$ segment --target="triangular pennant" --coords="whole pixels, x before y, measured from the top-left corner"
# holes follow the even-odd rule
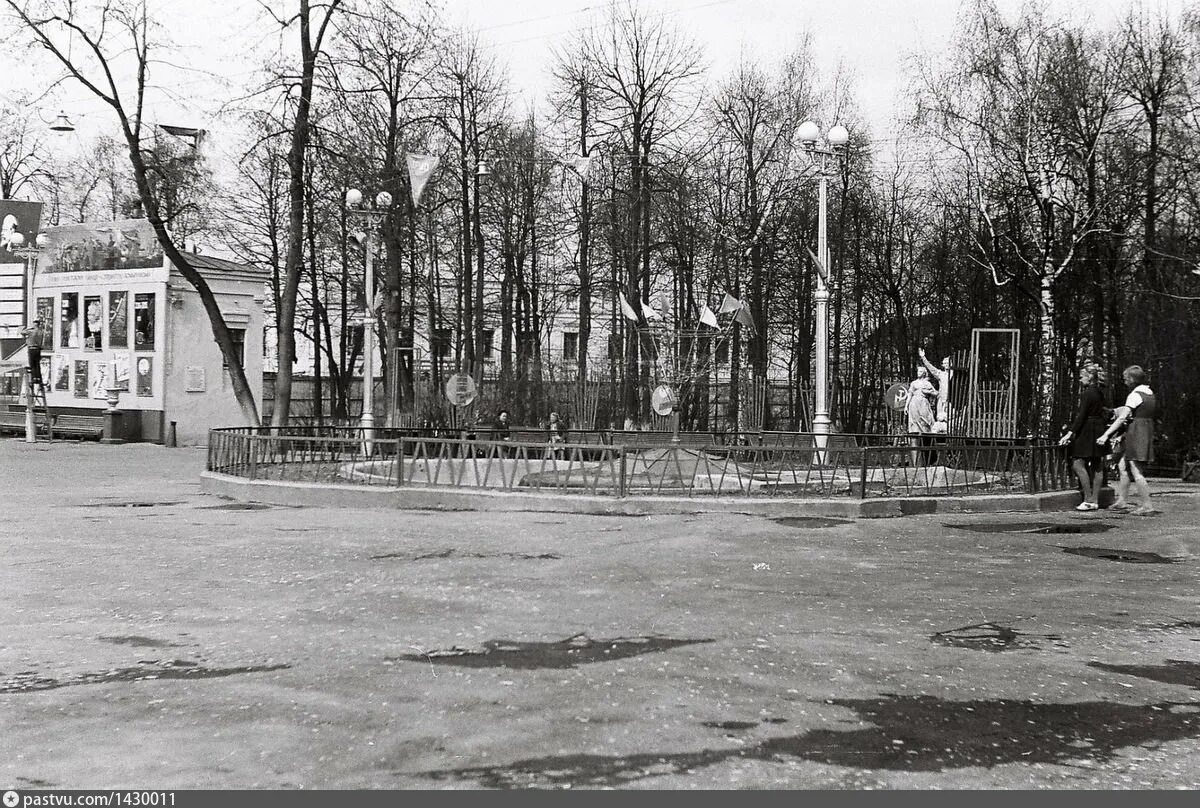
[[[621,311],[626,318],[636,323],[639,320],[637,314],[627,301],[623,293],[618,292],[618,294]]]
[[[588,180],[592,158],[591,156],[577,155],[569,158],[565,161],[580,177],[585,184]]]
[[[719,322],[715,313],[708,307],[706,303],[701,303],[700,314],[699,319],[700,323],[715,328],[719,327]]]
[[[823,263],[811,249],[806,247],[806,249],[812,260],[823,283],[828,281],[828,271]]]
[[[408,168],[413,202],[414,206],[419,205],[419,199],[426,184],[433,172],[439,166],[440,158],[435,155],[407,154],[406,159]]]
[[[743,304],[737,311],[734,317],[736,321],[741,323],[751,330],[751,333],[755,331],[755,324],[748,307]]]
[[[643,302],[641,305],[642,312],[647,321],[654,321],[662,319],[662,315],[647,303]]]
[[[732,296],[726,291],[721,305],[719,308],[719,313],[723,314],[738,311],[742,306],[742,302]]]

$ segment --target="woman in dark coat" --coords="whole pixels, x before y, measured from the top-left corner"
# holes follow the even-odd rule
[[[1108,446],[1097,442],[1097,438],[1104,434],[1107,426],[1107,411],[1103,387],[1104,371],[1099,365],[1089,361],[1083,365],[1080,374],[1081,392],[1079,405],[1071,427],[1060,440],[1060,445],[1070,444],[1069,452],[1072,458],[1072,466],[1080,482],[1083,500],[1075,509],[1081,511],[1091,511],[1099,509],[1098,498],[1103,482],[1103,460],[1108,451]]]

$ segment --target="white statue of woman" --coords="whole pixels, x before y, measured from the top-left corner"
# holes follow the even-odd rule
[[[918,351],[920,360],[929,373],[937,382],[937,402],[935,424],[932,431],[943,433],[948,432],[949,398],[951,372],[949,356],[942,359],[942,368],[937,367],[927,360],[925,350],[921,347]]]

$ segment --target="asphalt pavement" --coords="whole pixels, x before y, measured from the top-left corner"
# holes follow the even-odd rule
[[[85,788],[475,789],[480,788],[761,789],[1192,789],[1200,787],[1200,486],[1155,479],[1157,516],[1062,512],[923,515],[870,519],[716,513],[638,516],[516,512],[444,512],[250,504],[202,493],[203,451],[142,444],[0,442],[0,789]]]

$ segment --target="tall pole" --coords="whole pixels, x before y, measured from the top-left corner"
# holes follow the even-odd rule
[[[815,346],[816,352],[814,417],[813,422],[814,442],[819,450],[826,448],[830,431],[830,421],[827,396],[828,392],[828,307],[830,296],[826,280],[818,271],[815,292]],[[819,177],[818,222],[818,254],[823,265],[828,272],[829,264],[827,237],[827,176],[823,169]]]
[[[364,353],[363,386],[363,399],[360,425],[363,437],[363,452],[368,456],[373,455],[374,441],[374,423],[373,400],[374,374],[373,370],[374,350],[374,329],[375,323],[373,262],[375,246],[375,227],[372,221],[366,229],[366,242],[365,275],[364,279],[366,310],[364,317],[363,349]]]

